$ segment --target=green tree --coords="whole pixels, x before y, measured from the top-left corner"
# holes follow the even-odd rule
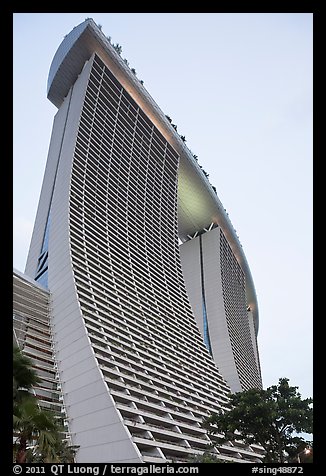
[[[15,409],[15,404],[21,401],[25,398],[31,396],[30,392],[31,392],[33,386],[40,382],[40,380],[36,372],[32,367],[32,360],[26,356],[22,354],[21,350],[17,346],[13,346],[13,393],[14,411]]]
[[[49,458],[54,457],[55,442],[57,437],[58,429],[57,423],[53,414],[40,409],[36,399],[27,397],[16,406],[13,421],[13,429],[16,437],[16,441],[14,450],[17,463],[25,463],[27,458],[27,451],[30,446],[37,448],[40,453],[44,454]]]
[[[297,440],[294,436],[293,441],[293,445],[288,447],[288,461],[295,463],[313,463],[313,441],[305,441],[298,437]]]
[[[36,462],[55,462],[60,463],[73,462],[78,446],[70,446],[64,438],[64,429],[60,423],[58,418],[54,412],[41,409],[39,405],[38,400],[32,392],[32,387],[41,381],[32,367],[32,360],[22,354],[21,350],[17,347],[13,347],[13,430],[15,438],[14,451],[14,459],[17,463]]]
[[[292,457],[299,445],[309,444],[302,438],[296,435],[306,433],[311,434],[313,421],[312,398],[302,399],[297,387],[290,386],[288,378],[280,378],[278,384],[269,387],[265,390],[259,389],[252,389],[230,395],[230,411],[212,414],[204,423],[217,446],[217,441],[222,442],[215,437],[218,433],[224,435],[223,441],[232,441],[240,439],[248,444],[256,443],[262,446],[265,451],[264,463],[277,462],[285,463]]]
[[[219,458],[213,453],[208,451],[206,451],[201,455],[196,455],[192,457],[191,462],[194,463],[229,463],[229,462]]]
[[[79,446],[70,445],[68,441],[62,438],[61,432],[56,432],[51,434],[53,434],[55,438],[51,443],[50,451],[47,452],[48,448],[40,445],[35,446],[27,451],[26,460],[27,463],[74,463],[77,450],[78,450]]]
[[[57,462],[64,463],[72,463],[75,461],[75,457],[78,450],[79,446],[75,445],[70,445],[67,440],[65,440],[61,438],[60,437],[57,441],[56,446],[56,454]]]

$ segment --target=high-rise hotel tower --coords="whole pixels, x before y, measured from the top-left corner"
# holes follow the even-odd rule
[[[91,18],[87,19],[66,36],[54,56],[48,79],[48,98],[57,108],[42,189],[25,273],[49,291],[49,311],[54,351],[72,443],[80,446],[76,462],[122,462],[127,463],[185,461],[208,448],[210,441],[201,422],[211,411],[227,408],[228,392],[262,386],[257,346],[258,312],[254,285],[244,253],[229,219],[215,191],[185,143],[135,75]],[[240,442],[236,445],[224,444],[215,453],[223,458],[239,461],[254,461],[261,452],[259,447],[248,447]]]

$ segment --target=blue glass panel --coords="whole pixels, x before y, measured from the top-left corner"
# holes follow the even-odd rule
[[[37,282],[46,288],[48,288],[48,269],[46,269],[46,271],[39,276],[36,280]]]
[[[202,235],[199,236],[200,256],[201,278],[201,284],[202,300],[203,320],[203,324],[204,342],[207,348],[211,355],[213,355],[210,341],[208,323],[206,305],[205,295],[204,276],[203,252],[202,249]]]
[[[38,259],[38,263],[35,280],[41,284],[48,289],[48,243],[49,239],[50,219],[50,215],[49,213],[46,225],[44,235],[41,252]]]
[[[42,254],[44,251],[48,251],[48,243],[49,237],[50,219],[50,215],[49,213],[46,226],[45,231],[42,248]]]
[[[205,304],[204,299],[202,303],[203,313],[203,326],[204,340],[205,344],[211,355],[212,355],[212,352],[210,340],[208,326],[207,313]]]

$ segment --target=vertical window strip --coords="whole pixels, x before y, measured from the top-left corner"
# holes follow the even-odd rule
[[[207,315],[206,302],[205,295],[204,274],[203,256],[202,247],[202,235],[199,235],[200,255],[201,280],[202,303],[203,315],[203,325],[204,341],[207,348],[211,355],[213,355],[211,345],[209,333],[208,320]]]

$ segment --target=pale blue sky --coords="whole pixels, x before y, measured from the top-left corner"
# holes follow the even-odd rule
[[[52,59],[64,35],[89,16],[101,25],[104,33],[122,46],[122,57],[126,58],[164,113],[170,116],[206,171],[231,219],[245,251],[255,282],[260,313],[260,329],[258,339],[264,387],[277,383],[280,377],[289,377],[291,385],[297,385],[304,398],[312,395],[312,176],[312,31],[313,15],[309,13],[86,13],[19,13],[13,15],[14,131],[13,183],[14,267],[24,272],[25,264],[45,167],[55,108],[46,98],[47,76]]]

